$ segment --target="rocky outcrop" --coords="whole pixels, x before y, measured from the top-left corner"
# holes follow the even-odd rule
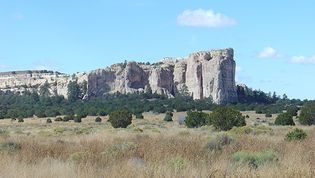
[[[122,92],[125,93],[133,93],[139,90],[143,91],[142,90],[148,85],[148,76],[146,72],[135,62],[129,62],[126,67],[125,72],[125,91]]]
[[[0,89],[4,91],[8,90],[16,92],[22,92],[26,90],[34,91],[38,91],[40,87],[46,83],[48,83],[50,87],[49,90],[51,94],[60,95],[67,95],[67,83],[69,82],[70,78],[68,75],[57,72],[50,71],[44,70],[37,70],[35,71],[22,71],[4,72],[0,73]]]
[[[173,73],[174,71],[174,67],[173,65],[165,64],[161,66],[153,67],[152,69],[149,73],[149,84],[153,92],[155,93],[155,92],[159,94],[164,94],[170,97],[175,95],[174,90],[174,77]]]
[[[186,60],[182,60],[180,61],[175,63],[174,68],[174,85],[175,93],[178,93],[186,83],[186,76],[187,66],[187,62]]]
[[[148,64],[133,62],[115,64],[104,69],[99,69],[85,73],[79,73],[72,76],[56,72],[48,71],[30,71],[8,72],[0,73],[0,90],[10,90],[16,92],[22,92],[26,90],[38,91],[41,86],[48,82],[50,88],[51,94],[62,95],[67,97],[68,85],[70,81],[77,81],[78,84],[86,83],[86,93],[82,94],[87,98],[100,97],[106,94],[117,93],[134,93],[146,91],[146,88],[150,87],[153,93],[163,94],[173,98],[185,86],[194,99],[199,99],[212,97],[214,102],[219,104],[223,104],[236,101],[237,97],[235,83],[235,65],[233,49],[229,49],[215,50],[193,53],[188,58],[179,60],[173,60],[169,58],[158,63],[152,64]]]

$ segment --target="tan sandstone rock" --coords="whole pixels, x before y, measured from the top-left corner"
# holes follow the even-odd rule
[[[235,84],[235,69],[234,52],[232,48],[224,49],[199,52],[190,54],[187,59],[175,60],[171,58],[167,58],[161,62],[153,64],[148,64],[133,62],[115,64],[105,69],[99,69],[84,73],[78,73],[71,76],[57,72],[47,71],[27,71],[5,72],[0,73],[0,90],[4,91],[8,90],[16,92],[22,92],[26,90],[33,91],[38,91],[41,85],[48,83],[50,87],[51,94],[62,95],[67,97],[68,85],[70,81],[76,81],[80,85],[86,83],[87,91],[83,94],[84,98],[101,97],[106,94],[117,93],[129,93],[144,92],[149,85],[154,93],[164,94],[169,97],[173,97],[180,91],[182,87],[186,85],[190,93],[194,99],[199,99],[211,97],[215,103],[222,104],[237,101],[237,96]]]

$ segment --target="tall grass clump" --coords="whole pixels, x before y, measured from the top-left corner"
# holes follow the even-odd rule
[[[306,138],[307,136],[307,135],[304,130],[296,128],[297,129],[295,129],[292,131],[291,131],[287,134],[285,139],[289,141],[300,140],[302,140]]]
[[[268,151],[259,152],[241,151],[234,153],[233,158],[233,162],[237,164],[244,165],[248,165],[249,167],[257,169],[257,168],[266,164],[270,164],[275,163],[278,161],[278,158],[276,154],[271,150],[266,150]]]

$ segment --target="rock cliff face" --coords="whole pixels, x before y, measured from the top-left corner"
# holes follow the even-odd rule
[[[26,90],[35,91],[39,91],[40,86],[48,83],[50,87],[50,93],[67,97],[68,85],[70,81],[77,81],[78,84],[86,83],[87,91],[83,94],[85,98],[100,97],[106,94],[119,92],[124,94],[129,93],[144,92],[149,86],[153,93],[164,94],[170,97],[175,96],[184,86],[195,99],[199,99],[212,97],[214,102],[219,104],[223,104],[236,101],[237,97],[235,83],[235,65],[233,49],[228,49],[214,50],[190,54],[188,58],[179,60],[165,60],[161,62],[153,64],[148,64],[133,62],[118,64],[113,65],[104,69],[99,69],[85,73],[79,73],[71,76],[57,72],[47,71],[29,71],[7,72],[0,73],[0,90],[8,90],[16,92],[22,92]]]

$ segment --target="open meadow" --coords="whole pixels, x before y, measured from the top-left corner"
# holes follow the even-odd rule
[[[209,125],[194,129],[189,129],[182,123],[186,113],[174,113],[174,122],[163,122],[163,114],[157,115],[149,113],[144,113],[144,119],[133,119],[133,123],[125,129],[114,129],[107,121],[108,117],[102,117],[102,123],[95,123],[95,117],[82,118],[82,123],[66,122],[60,122],[46,123],[46,119],[30,118],[21,123],[8,119],[0,120],[0,177],[11,178],[26,178],[31,177],[36,178],[75,177],[80,178],[91,177],[95,178],[106,177],[144,177],[166,177],[170,178],[179,177],[291,177],[315,177],[315,126],[295,126],[305,130],[308,136],[304,141],[285,141],[285,135],[295,127],[289,126],[272,126],[275,116],[266,119],[264,115],[253,112],[244,112],[251,117],[246,119],[247,126],[230,130],[226,132],[219,132]]]

